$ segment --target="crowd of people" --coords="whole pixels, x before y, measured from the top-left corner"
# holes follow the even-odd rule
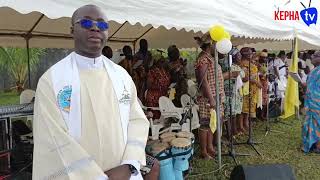
[[[209,130],[210,116],[210,109],[215,109],[216,105],[215,99],[216,94],[219,93],[220,101],[220,111],[222,123],[230,119],[232,135],[236,136],[239,135],[247,134],[249,130],[249,118],[252,120],[256,119],[267,120],[267,112],[269,107],[269,117],[279,117],[283,112],[286,86],[289,73],[289,68],[292,62],[293,56],[292,52],[281,51],[277,54],[271,53],[266,49],[258,53],[254,48],[246,47],[240,49],[234,48],[230,51],[231,59],[230,61],[229,56],[218,53],[218,57],[219,65],[218,70],[219,92],[216,92],[215,80],[214,47],[208,34],[205,34],[201,37],[194,37],[202,51],[199,54],[194,64],[196,79],[199,89],[196,103],[199,105],[200,127],[198,133],[198,137],[201,149],[201,157],[207,159],[212,159],[215,155],[216,135]],[[173,102],[177,107],[181,107],[180,99],[181,95],[188,93],[187,77],[185,67],[186,64],[180,56],[179,49],[173,44],[167,49],[168,57],[166,60],[163,56],[156,60],[148,50],[148,43],[144,38],[140,42],[140,50],[134,55],[130,46],[124,46],[122,50],[124,58],[119,63],[132,77],[136,85],[139,98],[144,105],[148,107],[159,107],[158,101],[161,96],[169,96],[169,86],[175,83],[176,95]],[[301,80],[299,86],[300,113],[305,115],[309,108],[304,104],[307,90],[307,77],[316,66],[312,59],[313,55],[316,51],[311,50],[307,51],[300,51],[298,54],[298,75]],[[152,111],[153,118],[158,119],[161,115],[159,111]],[[103,49],[110,49],[108,46]],[[106,50],[102,52],[110,52]]]
[[[135,54],[133,54],[132,48],[127,45],[123,47],[121,56],[123,56],[123,58],[118,64],[124,68],[132,78],[136,86],[139,100],[141,101],[141,103],[148,107],[159,107],[158,101],[161,96],[167,96],[170,85],[173,84],[176,90],[175,99],[172,100],[177,107],[181,107],[180,99],[181,95],[186,94],[187,88],[187,76],[185,71],[185,67],[186,63],[180,56],[180,52],[178,48],[174,45],[168,47],[167,54],[167,59],[163,56],[157,59],[153,57],[151,53],[148,49],[148,43],[145,39],[141,39],[139,43],[140,47],[139,51]],[[104,55],[109,58],[113,57],[106,53],[112,54],[111,47],[105,46],[103,50]],[[160,112],[156,111],[152,111],[154,118],[160,118]]]

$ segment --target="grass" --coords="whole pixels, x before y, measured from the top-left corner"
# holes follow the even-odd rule
[[[17,93],[14,91],[10,92],[2,93],[0,91],[0,106],[14,104],[19,104],[19,97],[18,93]]]
[[[308,154],[303,153],[300,149],[301,145],[301,128],[302,122],[298,119],[291,119],[287,120],[283,120],[288,124],[276,123],[271,123],[271,127],[272,129],[284,132],[284,133],[269,132],[269,134],[265,137],[265,122],[258,121],[254,125],[254,140],[263,143],[255,146],[262,155],[260,156],[250,147],[247,145],[242,145],[236,146],[236,152],[241,153],[248,153],[254,156],[240,157],[236,158],[239,164],[246,165],[281,163],[289,164],[293,168],[295,175],[298,180],[313,180],[320,179],[320,155],[312,153]],[[228,156],[222,157],[222,162],[223,166],[221,171],[212,172],[218,168],[217,160],[214,161],[202,160],[198,158],[199,149],[195,157],[195,158],[192,162],[193,169],[188,179],[192,180],[207,179],[220,179],[222,180],[229,179],[231,172],[235,165],[231,157]],[[245,137],[237,138],[237,142],[245,142],[247,138]],[[227,147],[223,147],[222,151],[227,152]]]

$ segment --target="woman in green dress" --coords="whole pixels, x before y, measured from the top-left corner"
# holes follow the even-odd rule
[[[243,105],[242,97],[240,94],[240,88],[236,86],[239,84],[239,79],[241,79],[245,76],[245,72],[243,71],[239,65],[240,63],[241,58],[241,54],[239,50],[235,48],[231,50],[229,54],[233,56],[232,57],[231,71],[229,75],[229,60],[227,57],[222,59],[220,59],[220,64],[222,68],[224,80],[225,99],[224,110],[225,108],[224,115],[225,119],[229,119],[231,116],[232,127],[231,125],[232,134],[237,134],[239,129],[238,125],[237,120],[242,112],[242,103]],[[237,80],[238,78],[238,82],[237,84]],[[231,110],[230,112],[230,108],[231,106]]]

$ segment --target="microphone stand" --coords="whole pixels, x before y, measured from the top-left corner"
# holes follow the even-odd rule
[[[233,131],[230,129],[234,128],[232,123],[230,122],[235,120],[236,119],[232,118],[232,104],[230,94],[234,93],[233,92],[233,88],[231,86],[231,60],[232,56],[228,54],[228,71],[229,77],[228,84],[229,92],[232,92],[230,93],[229,94],[229,105],[228,103],[229,107],[229,119],[227,122],[227,129],[228,133],[229,145],[228,153],[224,154],[221,155],[224,156],[229,156],[233,159],[235,164],[238,165],[236,158],[236,156],[250,156],[250,154],[246,154],[236,153],[234,146],[234,140],[233,135],[234,137]],[[231,97],[234,98],[234,96]]]

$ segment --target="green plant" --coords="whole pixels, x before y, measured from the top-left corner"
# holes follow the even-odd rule
[[[194,62],[196,59],[199,53],[195,51],[180,50],[180,56],[184,59],[186,59],[190,62]]]
[[[5,68],[15,81],[15,87],[19,93],[20,92],[24,89],[25,82],[26,83],[28,71],[28,62],[27,49],[25,48],[8,48],[0,47],[0,69],[1,69]],[[29,49],[30,55],[30,70],[32,71],[34,70],[36,66],[35,66],[39,61],[40,56],[44,54],[45,53],[45,49],[37,48],[31,48]]]

